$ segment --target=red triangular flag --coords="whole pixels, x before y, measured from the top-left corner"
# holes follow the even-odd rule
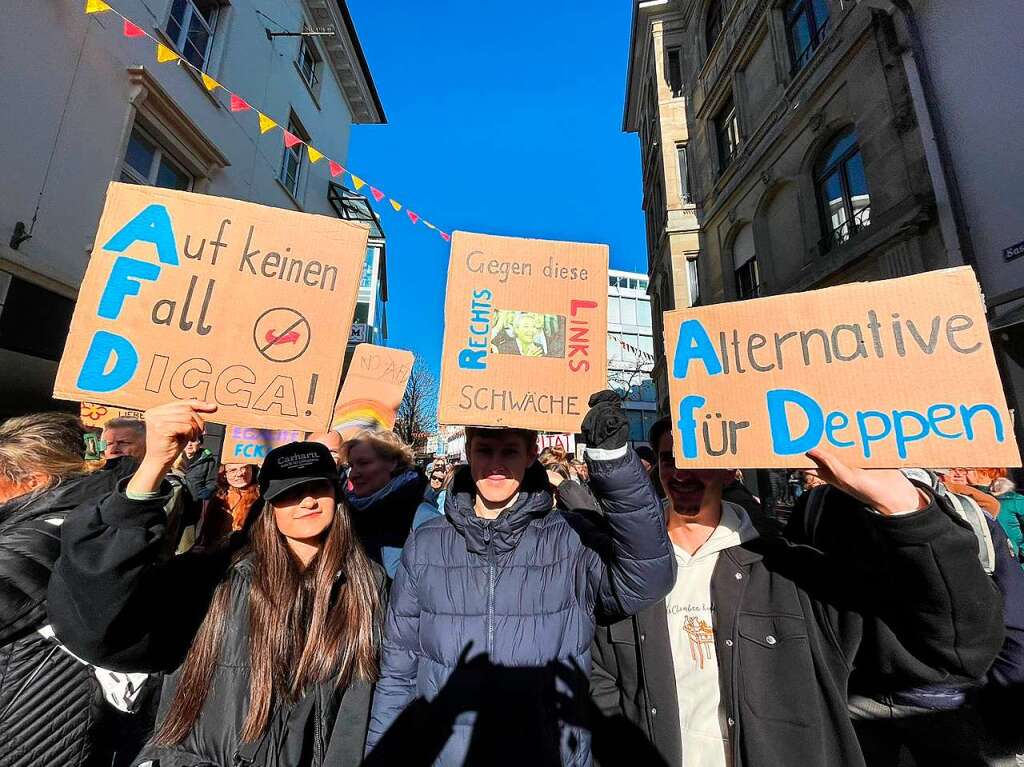
[[[301,139],[286,130],[283,131],[284,139],[284,143],[286,147],[290,148],[300,143],[303,143]]]
[[[370,189],[371,193],[376,201],[379,202],[385,197],[385,194],[379,190],[371,186]]]
[[[251,106],[241,98],[235,94],[231,94],[230,99],[230,110],[233,112],[246,111],[251,109]]]
[[[146,36],[144,30],[125,18],[123,25],[123,33],[125,37],[134,38]]]
[[[440,236],[446,241],[450,241],[450,236],[449,234],[442,231],[439,231]]]
[[[417,223],[420,217],[419,215],[407,209],[407,214],[413,224]]]
[[[332,177],[336,177],[344,173],[345,169],[341,165],[334,161],[329,161],[329,166]]]

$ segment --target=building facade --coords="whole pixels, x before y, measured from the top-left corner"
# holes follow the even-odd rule
[[[648,275],[641,273],[609,270],[607,354],[609,387],[623,396],[623,407],[630,424],[629,442],[634,446],[647,444],[647,435],[657,416],[657,397],[652,375],[655,360],[654,327],[651,298],[648,294],[650,285]]]
[[[691,304],[739,300],[854,281],[890,278],[963,263],[956,242],[955,224],[936,196],[923,139],[924,129],[915,109],[909,79],[901,63],[902,46],[891,15],[854,0],[641,0],[636,6],[626,114],[644,113],[657,98],[663,135],[672,135],[684,148],[699,246],[685,257],[699,286],[688,295]],[[659,227],[649,239],[649,247],[670,235]],[[656,377],[663,406],[667,397],[664,375]],[[657,174],[645,166],[645,183],[658,184]],[[651,271],[653,281],[662,251],[656,248]],[[674,253],[676,275],[683,270]],[[659,215],[648,210],[649,225]],[[678,292],[674,306],[685,305]]]
[[[7,9],[0,30],[0,46],[21,52],[0,64],[0,93],[4,94],[5,131],[0,139],[0,154],[8,181],[0,191],[0,415],[55,406],[49,396],[79,286],[85,270],[108,183],[113,180],[169,187],[335,216],[327,170],[310,165],[301,145],[286,150],[279,130],[261,134],[255,112],[231,112],[222,91],[209,91],[196,71],[173,63],[157,64],[152,40],[124,38],[121,18],[110,12],[83,15],[81,3],[16,3]],[[385,122],[385,115],[344,0],[271,0],[258,4],[203,0],[110,0],[112,5],[210,77],[253,101],[253,106],[333,158],[345,160],[352,124]],[[383,242],[372,267],[372,279],[384,280]],[[328,35],[298,35],[312,29],[331,28]],[[371,295],[386,298],[386,288]]]

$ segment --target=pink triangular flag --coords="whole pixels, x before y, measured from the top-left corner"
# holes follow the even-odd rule
[[[370,189],[372,195],[377,202],[379,202],[385,197],[384,193],[374,187],[371,186]]]
[[[446,241],[450,241],[450,235],[447,233],[439,230],[439,235]]]
[[[237,95],[232,93],[230,97],[230,110],[233,112],[246,111],[251,109],[251,106],[245,101]]]
[[[329,161],[329,167],[332,177],[336,177],[344,173],[345,171],[341,165],[334,161]]]
[[[134,38],[146,36],[144,30],[125,18],[123,25],[123,33],[125,37]]]
[[[420,217],[419,215],[407,209],[407,214],[412,223],[415,224],[417,223]]]
[[[301,139],[286,130],[283,131],[284,137],[284,143],[286,147],[290,148],[300,143],[303,143]]]

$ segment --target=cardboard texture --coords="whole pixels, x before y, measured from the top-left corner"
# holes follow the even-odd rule
[[[55,383],[54,397],[143,409],[174,400],[196,398],[218,403],[215,421],[277,429],[323,429],[330,421],[365,256],[368,229],[350,222],[221,198],[119,183],[111,183]]]
[[[332,418],[331,428],[338,431],[345,440],[350,439],[364,429],[392,429],[412,371],[414,356],[412,352],[368,344],[360,344],[355,348]]]
[[[140,410],[129,409],[89,402],[81,402],[80,407],[80,419],[86,427],[102,429],[109,421],[119,418],[127,418],[142,420],[144,413]]]
[[[971,268],[961,267],[879,282],[853,284],[802,293],[668,312],[664,322],[676,465],[682,467],[811,467],[803,453],[818,446],[854,467],[1020,466],[1020,459],[992,351],[981,293]]]
[[[608,248],[604,245],[537,240],[455,232],[452,237],[445,310],[445,324],[438,419],[441,424],[525,428],[554,432],[578,432],[591,393],[607,388],[606,359]]]
[[[277,447],[306,439],[306,433],[301,430],[272,430],[246,427],[235,425],[226,425],[221,455],[221,462],[226,464],[235,463],[260,465],[268,452]]]

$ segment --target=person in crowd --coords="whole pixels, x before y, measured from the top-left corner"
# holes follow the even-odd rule
[[[569,459],[570,466],[574,469],[578,481],[589,486],[590,479],[588,466],[586,462],[574,459]]]
[[[646,472],[650,475],[655,466],[656,460],[654,452],[650,446],[642,445],[634,449],[636,451]]]
[[[580,480],[578,473],[562,447],[547,447],[538,454],[538,462],[546,470],[552,489],[554,507],[562,510],[583,513],[600,513],[600,507],[588,484]]]
[[[445,481],[447,477],[447,468],[442,462],[435,462],[431,467],[428,475],[429,479],[429,484],[424,493],[424,501],[437,506],[439,496],[444,488]]]
[[[104,452],[104,457],[109,459],[124,456],[129,456],[137,460],[141,461],[145,453],[145,423],[140,420],[129,418],[117,418],[111,420],[104,426],[101,439],[105,443]]]
[[[814,471],[809,470],[800,472],[802,486],[805,493],[809,492],[815,488],[826,484],[826,482]]]
[[[456,475],[464,464],[453,464],[449,465],[445,464],[445,477],[442,488],[437,497],[436,505],[439,513],[444,514],[447,495]]]
[[[807,454],[830,487],[819,488],[824,519],[862,529],[872,542],[851,549],[848,556],[829,556],[808,543],[796,545],[778,533],[758,530],[745,509],[721,498],[733,470],[675,468],[669,418],[653,425],[649,441],[658,448],[660,480],[669,502],[665,518],[679,572],[669,596],[629,620],[600,628],[595,642],[592,690],[597,705],[607,713],[623,713],[645,730],[667,764],[709,767],[779,765],[865,765],[847,709],[846,686],[853,667],[877,690],[907,683],[970,682],[984,674],[999,651],[1003,636],[1001,596],[979,565],[975,537],[940,508],[933,492],[915,485],[897,471],[851,469],[821,450]]]
[[[76,416],[65,413],[43,413],[7,419],[0,426],[0,762],[7,767],[37,767],[41,765],[83,766],[116,763],[113,743],[107,737],[110,712],[98,693],[99,683],[90,669],[62,649],[52,635],[46,613],[46,595],[50,576],[60,551],[60,527],[75,507],[110,492],[135,465],[115,458],[104,464],[85,460],[84,427]],[[122,733],[121,750],[130,749],[129,737]]]
[[[994,520],[998,517],[1000,509],[999,501],[990,494],[971,485],[969,481],[967,468],[941,468],[934,470],[946,488],[958,495],[970,497],[984,511]]]
[[[215,405],[189,399],[147,410],[147,451],[137,471],[114,492],[68,518],[62,529],[62,550],[49,586],[49,614],[58,637],[80,658],[126,670],[165,673],[156,733],[135,762],[167,765],[357,765],[360,761],[376,668],[375,637],[384,576],[357,544],[332,457],[325,446],[309,442],[294,443],[269,451],[259,475],[262,506],[241,535],[234,536],[229,547],[165,558],[161,552],[166,518],[161,508],[169,489],[164,479],[185,442],[198,436]]]
[[[1010,542],[1014,556],[1024,563],[1024,496],[1016,492],[1016,486],[1012,480],[1004,477],[993,479],[990,488],[992,495],[996,497],[1000,505],[998,521],[1004,530]]]
[[[482,764],[591,764],[590,737],[575,714],[580,700],[565,700],[554,688],[559,668],[569,665],[586,678],[596,615],[629,616],[662,598],[673,580],[673,560],[659,505],[637,455],[627,448],[629,425],[616,393],[607,391],[592,396],[582,427],[587,442],[591,481],[604,509],[611,546],[588,545],[589,534],[566,514],[552,511],[552,496],[546,473],[537,461],[537,433],[519,429],[466,428],[468,465],[458,473],[446,499],[446,515],[416,528],[405,547],[391,594],[367,748],[371,758],[399,743],[422,762],[443,765]],[[403,738],[404,726],[411,723],[416,737]]]
[[[181,473],[182,478],[192,500],[200,503],[211,498],[217,490],[218,484],[218,463],[212,452],[203,446],[202,438],[188,442],[175,464],[174,469]]]
[[[422,471],[415,469],[413,451],[392,431],[364,430],[346,444],[351,488],[347,494],[347,503],[351,509],[355,534],[372,560],[383,566],[389,578],[393,578],[398,567],[402,549],[411,530],[439,515],[435,505],[423,501],[427,481]]]
[[[214,495],[207,504],[200,521],[197,533],[197,544],[207,547],[216,547],[225,543],[232,533],[240,530],[244,527],[260,496],[259,488],[256,480],[257,466],[250,464],[238,464],[232,463],[222,465],[222,471],[218,478],[218,486]]]
[[[315,432],[310,434],[308,439],[313,442],[317,442],[326,446],[330,452],[333,459],[340,473],[345,465],[346,458],[344,441],[341,435],[338,431],[332,429],[325,432]]]

